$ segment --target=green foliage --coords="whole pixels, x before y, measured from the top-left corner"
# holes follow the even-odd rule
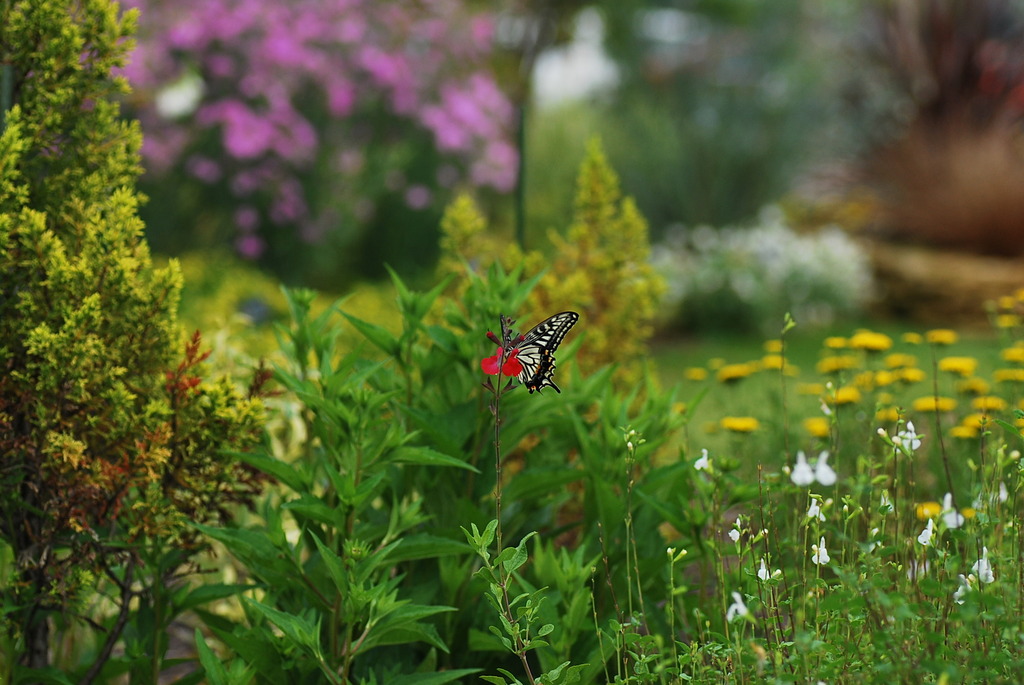
[[[287,293],[294,322],[280,337],[287,360],[275,370],[301,423],[285,459],[268,450],[242,459],[277,479],[281,487],[260,509],[262,521],[246,529],[201,528],[228,548],[254,581],[242,621],[201,612],[211,630],[262,682],[346,680],[365,682],[401,682],[441,668],[453,678],[482,669],[516,672],[519,656],[506,650],[501,639],[511,640],[497,614],[455,610],[494,596],[496,575],[521,577],[525,591],[512,604],[507,630],[541,621],[543,634],[533,633],[528,646],[554,682],[584,682],[600,670],[603,660],[593,632],[589,631],[591,566],[601,555],[597,520],[614,546],[624,533],[617,481],[622,482],[627,468],[611,445],[621,444],[619,425],[630,423],[661,437],[650,444],[652,449],[671,437],[682,422],[671,397],[647,387],[618,397],[609,385],[611,367],[585,380],[572,371],[577,343],[569,342],[559,351],[560,394],[528,395],[522,388],[504,394],[501,440],[509,447],[501,480],[508,506],[502,513],[503,538],[513,543],[474,577],[474,558],[489,541],[467,545],[462,528],[482,527],[492,519],[497,472],[484,466],[493,431],[480,386],[479,361],[494,350],[484,334],[500,313],[521,307],[536,280],[523,282],[521,268],[509,273],[494,264],[484,277],[467,270],[468,289],[459,300],[440,299],[443,282],[428,292],[414,292],[393,275],[402,326],[397,333],[343,312],[340,322],[364,335],[367,350],[338,350],[342,329],[333,311],[311,314],[312,292]],[[535,570],[525,557],[530,530],[546,531]],[[625,560],[615,551],[605,563],[618,574]],[[658,547],[656,529],[649,529],[644,545]],[[568,631],[549,643],[547,633],[556,626]],[[654,575],[637,583],[658,585]],[[560,549],[572,540],[576,553]],[[552,545],[554,531],[565,543]]]
[[[120,662],[135,673],[148,669],[154,683],[166,648],[165,630],[176,601],[166,588],[188,563],[197,539],[185,521],[221,522],[232,504],[249,501],[259,490],[259,476],[226,455],[224,449],[243,449],[258,439],[263,406],[225,381],[205,381],[198,333],[186,343],[175,318],[182,278],[176,264],[155,270],[143,240],[135,188],[140,140],[137,124],[120,120],[114,98],[126,85],[109,74],[129,49],[134,13],[118,17],[117,6],[104,0],[77,1],[8,2],[0,35],[0,62],[13,68],[11,103],[0,138],[0,269],[4,294],[0,306],[0,453],[4,454],[0,495],[0,539],[13,558],[1,593],[5,609],[1,681],[13,676],[41,677],[49,663],[51,626],[75,623],[95,586],[108,595],[112,610],[92,618],[107,631],[83,680],[98,678],[131,615],[137,618],[131,638],[147,643],[143,650],[128,649]]]

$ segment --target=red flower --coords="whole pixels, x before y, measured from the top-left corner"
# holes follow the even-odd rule
[[[512,349],[508,354],[501,369],[503,375],[511,377],[519,375],[523,371],[523,367],[517,358],[519,351],[518,349]],[[498,367],[503,349],[499,347],[496,352],[495,356],[484,359],[481,363],[481,367],[484,372],[490,375],[498,375]]]

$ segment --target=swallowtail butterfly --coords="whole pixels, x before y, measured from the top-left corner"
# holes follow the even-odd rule
[[[522,341],[517,345],[518,353],[517,358],[524,369],[517,376],[518,381],[533,393],[549,386],[560,393],[560,389],[553,381],[553,374],[555,367],[554,353],[569,331],[579,321],[579,316],[576,312],[566,311],[554,315],[539,323],[524,335]]]

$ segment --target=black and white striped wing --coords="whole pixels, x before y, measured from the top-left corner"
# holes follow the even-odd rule
[[[538,324],[525,335],[523,340],[519,345],[517,358],[523,367],[523,371],[517,377],[520,383],[528,388],[531,394],[550,386],[560,393],[560,390],[553,380],[555,365],[554,353],[569,331],[580,318],[576,312],[566,311],[552,316]]]

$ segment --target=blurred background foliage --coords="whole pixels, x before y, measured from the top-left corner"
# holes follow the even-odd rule
[[[678,331],[762,330],[787,309],[802,310],[805,322],[826,324],[886,298],[911,299],[898,284],[870,282],[878,260],[908,244],[1005,255],[1019,254],[1022,226],[1020,112],[1024,102],[1020,43],[1022,4],[1014,0],[878,0],[864,3],[731,0],[518,1],[498,3],[446,0],[426,3],[298,2],[256,13],[260,3],[225,0],[169,5],[151,0],[130,0],[140,11],[138,46],[125,72],[135,88],[127,109],[143,123],[147,236],[156,251],[222,271],[232,255],[285,283],[345,294],[384,281],[385,265],[422,284],[436,274],[442,211],[459,192],[471,194],[495,241],[552,257],[567,247],[551,234],[568,236],[573,207],[572,187],[588,141],[598,136],[626,196],[635,199],[672,295],[660,321]],[[246,282],[211,276],[233,293],[232,309],[260,318],[281,310],[279,297],[235,292]],[[775,245],[753,258],[744,236]],[[794,234],[756,233],[767,221]],[[913,314],[906,300],[885,310]]]

